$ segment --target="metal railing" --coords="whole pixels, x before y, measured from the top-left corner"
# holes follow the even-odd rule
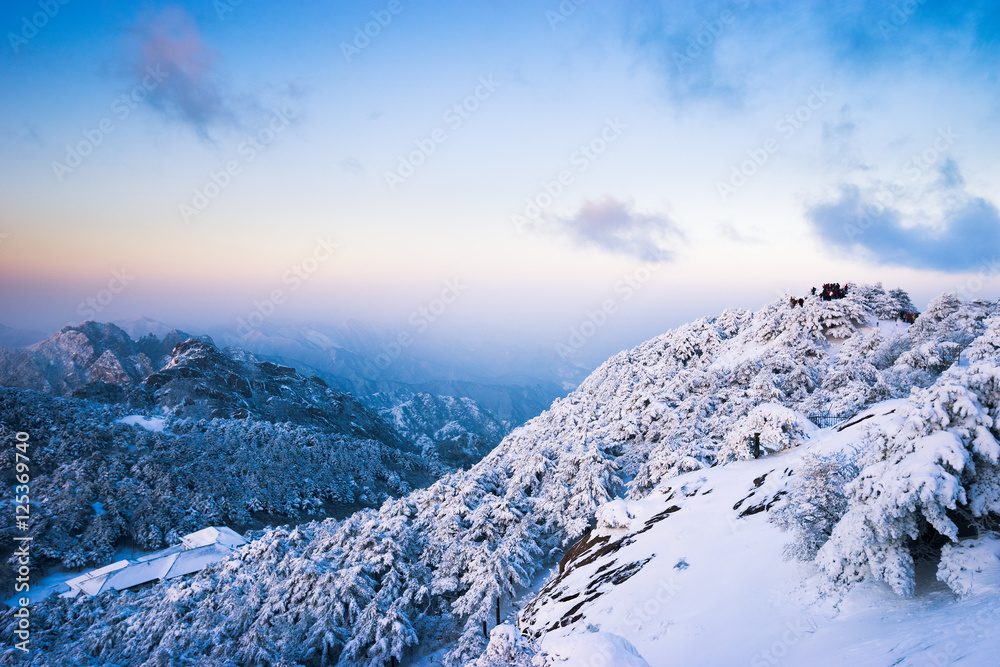
[[[819,427],[822,428],[827,428],[835,426],[850,419],[854,414],[837,415],[823,414],[821,415],[809,415],[809,420]]]

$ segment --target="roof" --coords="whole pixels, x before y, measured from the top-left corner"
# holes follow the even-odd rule
[[[227,527],[209,527],[181,537],[181,543],[141,557],[133,561],[124,560],[93,570],[66,582],[70,590],[63,596],[72,597],[82,592],[92,596],[111,590],[123,590],[156,581],[168,580],[200,571],[232,554],[235,549],[247,543],[243,537]]]
[[[161,578],[171,579],[202,570],[214,563],[222,560],[232,553],[232,549],[222,544],[212,544],[183,551],[176,555],[169,569]]]
[[[227,527],[208,527],[187,535],[181,538],[182,543],[186,549],[190,549],[211,544],[222,544],[233,547],[246,544],[246,540],[234,531]]]
[[[121,560],[103,567],[96,569],[74,578],[67,580],[66,583],[70,588],[71,595],[66,596],[71,597],[82,591],[95,596],[101,589],[108,576],[116,571],[126,567],[130,564],[128,560]]]
[[[108,590],[123,590],[154,581],[162,580],[179,554],[175,553],[161,557],[141,562],[132,562],[127,567],[117,571],[108,577],[100,592]]]

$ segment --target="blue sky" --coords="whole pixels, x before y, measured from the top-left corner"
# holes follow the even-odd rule
[[[733,306],[749,307],[829,281],[878,281],[910,290],[919,305],[945,289],[996,299],[1000,239],[996,160],[1000,94],[1000,9],[986,2],[601,2],[292,2],[86,3],[8,2],[0,11],[0,314],[0,323],[49,331],[92,315],[106,320],[143,315],[190,327],[233,324],[255,311],[277,321],[361,319],[402,326],[455,280],[466,286],[433,325],[441,333],[475,336],[485,332],[554,347],[610,302],[615,306],[579,353],[596,359],[691,319]]]

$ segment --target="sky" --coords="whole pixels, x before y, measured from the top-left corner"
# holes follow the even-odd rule
[[[358,320],[455,336],[490,336],[551,347],[568,344],[582,358],[601,358],[692,319],[735,307],[753,308],[826,282],[877,282],[906,289],[920,308],[944,290],[970,298],[1000,298],[1000,163],[1000,7],[990,2],[611,2],[572,0],[541,2],[263,2],[256,0],[157,2],[14,1],[0,11],[0,324],[48,332],[89,319],[108,321],[142,315],[190,329],[290,322]]]

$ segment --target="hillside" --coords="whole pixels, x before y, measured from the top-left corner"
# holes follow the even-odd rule
[[[304,365],[297,371],[279,355],[261,357],[241,347],[218,348],[210,337],[195,337],[146,318],[120,322],[130,330],[144,335],[136,340],[125,330],[113,324],[88,322],[76,327],[67,327],[45,340],[25,348],[0,349],[0,385],[41,391],[57,396],[92,399],[111,404],[127,404],[139,411],[158,411],[191,418],[254,418],[335,427],[342,431],[384,439],[397,439],[396,446],[425,451],[450,467],[468,467],[494,448],[515,424],[496,416],[468,395],[479,396],[513,419],[536,415],[555,396],[535,386],[478,385],[463,381],[430,383],[429,387],[438,393],[418,393],[397,382],[375,383],[386,390],[352,397],[347,392],[369,385],[355,385],[342,377]],[[314,356],[328,354],[331,360],[344,355],[325,346],[313,350]],[[396,425],[399,433],[393,433],[375,418],[375,413]],[[274,350],[258,340],[256,347]],[[332,347],[332,342],[320,336],[320,341]],[[310,330],[310,341],[320,335]],[[352,357],[359,367],[364,360]]]
[[[889,585],[903,605],[920,583],[916,573],[938,553],[950,589],[963,592],[962,551],[948,545],[973,527],[985,540],[970,558],[987,551],[1000,506],[997,478],[998,357],[1000,330],[996,304],[941,295],[909,326],[885,318],[911,308],[905,293],[872,286],[852,290],[844,300],[809,298],[798,308],[781,299],[756,313],[733,310],[680,327],[610,359],[571,394],[514,432],[476,466],[350,518],[267,532],[230,560],[184,583],[158,586],[132,596],[75,603],[47,602],[38,610],[41,640],[55,663],[153,664],[158,660],[195,661],[210,655],[215,664],[270,664],[282,659],[307,664],[377,665],[442,649],[451,665],[471,664],[487,648],[482,629],[509,615],[533,582],[559,559],[573,567],[563,584],[550,582],[521,615],[523,631],[551,630],[543,649],[563,633],[610,627],[598,642],[631,656],[630,639],[649,662],[661,659],[648,652],[663,635],[628,628],[629,583],[646,572],[692,574],[714,568],[719,581],[742,577],[744,563],[717,555],[749,545],[749,565],[772,562],[794,584],[819,571],[837,595],[867,585]],[[898,429],[887,415],[881,435],[854,428],[843,430],[858,458],[829,464],[839,483],[825,488],[833,514],[821,523],[791,511],[780,534],[765,518],[779,514],[799,457],[826,438],[807,418],[847,415],[904,398],[896,413],[907,415]],[[678,616],[693,628],[718,611],[720,590],[706,574],[697,605],[681,612],[661,610],[654,625]],[[636,537],[617,561],[577,543],[600,523],[599,529]],[[661,546],[682,526],[704,541],[682,554]],[[774,573],[760,575],[764,588],[741,588],[738,609],[754,609]],[[780,557],[791,535],[802,544],[793,554],[816,564],[786,565]],[[759,433],[764,458],[750,462],[752,434]],[[130,617],[128,625],[101,623],[104,614]],[[718,521],[730,526],[735,510],[737,530],[716,531]],[[951,368],[964,356],[972,365]],[[178,622],[177,609],[193,610]],[[496,641],[510,642],[502,628]]]
[[[124,543],[148,551],[174,543],[179,535],[217,523],[245,530],[332,516],[340,517],[429,483],[448,470],[438,457],[423,456],[414,444],[376,414],[350,396],[329,388],[324,382],[235,350],[220,351],[209,341],[172,334],[162,341],[150,336],[135,342],[114,325],[90,323],[66,330],[30,349],[9,351],[5,359],[21,361],[5,379],[46,388],[47,392],[0,387],[0,434],[10,437],[22,430],[33,434],[32,497],[37,503],[31,517],[29,534],[36,540],[35,574],[57,565],[72,569],[105,564]],[[13,451],[0,453],[5,465],[4,483],[14,483]],[[0,518],[0,534],[12,534],[12,516]],[[0,587],[8,598],[12,577],[5,568]],[[0,549],[0,557],[7,558],[15,547],[9,539]]]
[[[942,557],[941,546],[915,563],[913,596],[905,599],[867,573],[866,581],[847,591],[832,587],[814,565],[785,557],[797,538],[781,529],[782,513],[794,512],[802,500],[802,483],[833,482],[829,468],[817,478],[816,462],[840,462],[857,456],[856,448],[875,434],[898,432],[914,406],[901,399],[877,404],[841,427],[815,431],[799,446],[772,456],[680,475],[663,483],[641,501],[611,501],[598,512],[596,527],[553,572],[545,586],[518,615],[518,625],[529,637],[577,637],[597,630],[626,637],[653,667],[680,664],[752,664],[866,665],[993,664],[1000,639],[994,628],[1000,591],[1000,538],[986,534],[961,540]]]

